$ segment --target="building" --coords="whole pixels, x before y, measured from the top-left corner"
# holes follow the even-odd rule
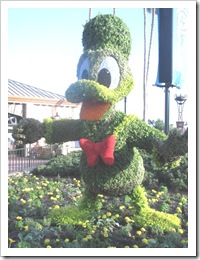
[[[53,118],[59,117],[60,118],[71,118],[75,119],[79,118],[80,108],[80,104],[71,103],[66,100],[64,96],[48,91],[38,88],[22,83],[9,79],[8,82],[8,133],[9,145],[12,145],[13,140],[12,137],[12,132],[13,126],[17,124],[22,118],[33,118],[38,120],[42,123],[43,119],[52,117]]]

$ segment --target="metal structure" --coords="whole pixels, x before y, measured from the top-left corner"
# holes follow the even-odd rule
[[[181,95],[181,94],[179,95],[175,95],[175,101],[177,102],[178,110],[178,121],[176,122],[177,128],[181,130],[181,132],[184,128],[185,122],[183,120],[183,111],[184,105],[187,99],[187,96],[185,95]]]

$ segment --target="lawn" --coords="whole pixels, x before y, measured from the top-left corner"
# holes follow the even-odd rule
[[[188,201],[187,190],[178,189],[172,192],[164,183],[155,185],[152,179],[151,183],[144,181],[147,200],[150,207],[164,213],[169,213],[177,216],[180,220],[180,226],[167,231],[163,230],[156,225],[151,227],[138,225],[137,221],[134,221],[135,214],[135,210],[130,196],[114,197],[106,196],[98,193],[96,206],[93,210],[89,217],[85,215],[85,210],[79,211],[78,206],[82,201],[85,194],[84,184],[81,179],[80,174],[72,174],[70,165],[70,173],[64,177],[59,170],[55,171],[55,159],[54,161],[54,176],[50,175],[35,174],[35,171],[25,174],[16,174],[8,176],[8,189],[9,195],[8,199],[9,215],[9,239],[8,244],[10,248],[184,248],[188,247],[188,220],[187,205]],[[77,171],[77,167],[73,168]]]

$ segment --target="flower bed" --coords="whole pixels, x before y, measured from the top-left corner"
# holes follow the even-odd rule
[[[8,182],[9,196],[8,200],[9,208],[9,247],[16,248],[106,248],[110,247],[123,248],[158,248],[162,247],[175,248],[182,248],[188,246],[187,237],[187,195],[175,194],[170,193],[165,186],[161,186],[159,190],[146,190],[149,205],[153,208],[160,210],[161,212],[174,213],[181,219],[181,226],[180,228],[165,232],[154,225],[150,228],[136,225],[134,219],[134,210],[129,196],[119,197],[112,198],[101,194],[98,195],[98,204],[89,220],[83,217],[73,225],[64,221],[66,218],[67,206],[74,210],[82,198],[84,189],[82,181],[79,178],[67,177],[68,178],[36,176],[30,174],[26,175],[17,174],[8,177]],[[63,217],[63,224],[59,225],[55,223],[56,209],[60,212],[64,212]],[[79,216],[75,210],[72,214]]]

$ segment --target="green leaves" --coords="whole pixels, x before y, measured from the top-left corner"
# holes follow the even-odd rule
[[[21,145],[34,143],[35,142],[42,138],[44,134],[44,131],[42,123],[39,121],[33,118],[27,118],[21,120],[18,125],[13,128],[13,133],[12,135],[15,140],[17,145]]]
[[[85,24],[83,33],[82,42],[85,51],[89,49],[95,50],[98,49],[115,49],[119,51],[123,54],[126,59],[129,57],[131,48],[131,37],[129,29],[125,23],[119,17],[108,14],[104,15],[98,15]]]

